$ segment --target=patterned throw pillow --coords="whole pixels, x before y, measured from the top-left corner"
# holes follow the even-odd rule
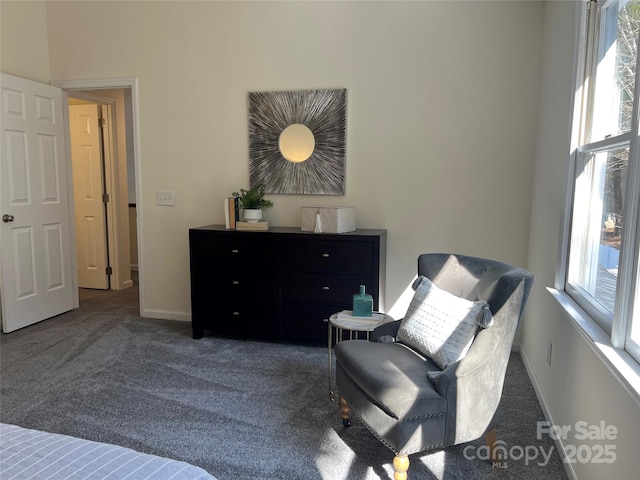
[[[400,325],[397,336],[397,341],[417,350],[437,363],[442,369],[464,358],[472,343],[479,325],[485,328],[491,325],[492,319],[488,304],[484,301],[470,301],[451,294],[435,286],[428,278],[421,276],[418,280],[416,290],[407,312]]]

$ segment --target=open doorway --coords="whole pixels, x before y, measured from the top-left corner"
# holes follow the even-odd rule
[[[67,102],[69,130],[72,128],[72,110],[77,105],[89,105],[91,110],[98,112],[99,122],[103,122],[105,134],[100,153],[104,154],[104,164],[100,166],[102,174],[102,190],[99,197],[105,194],[106,203],[101,206],[104,210],[104,232],[99,234],[105,239],[106,271],[109,277],[108,291],[127,291],[127,296],[131,297],[134,292],[138,305],[138,310],[142,316],[143,308],[141,290],[142,281],[139,246],[139,208],[137,186],[139,181],[137,159],[138,146],[136,137],[137,115],[137,92],[135,79],[118,80],[62,82],[55,84],[63,89]],[[88,249],[81,244],[88,233],[87,229],[82,230],[76,223],[76,250],[79,256],[82,248],[85,255]],[[99,290],[94,290],[95,286],[89,286],[90,290],[79,292],[79,300],[99,294]],[[74,183],[76,182],[76,169],[74,164]],[[83,287],[79,274],[78,286]],[[83,263],[78,258],[78,267]],[[80,175],[89,175],[86,171]],[[78,215],[77,207],[74,214]],[[77,163],[71,159],[71,164]]]

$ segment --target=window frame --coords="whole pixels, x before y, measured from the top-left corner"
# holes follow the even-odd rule
[[[575,95],[573,105],[573,122],[571,136],[571,152],[568,172],[559,266],[556,276],[556,289],[565,292],[587,316],[597,323],[610,339],[610,346],[627,352],[640,365],[640,345],[632,338],[632,327],[634,322],[640,322],[640,318],[634,319],[634,307],[640,309],[639,261],[640,252],[640,154],[640,47],[637,54],[631,125],[631,131],[585,143],[591,136],[592,117],[595,103],[595,88],[590,79],[596,78],[598,55],[602,56],[600,39],[605,30],[603,10],[617,4],[620,0],[591,0],[584,3],[582,17],[583,21],[578,40],[579,49],[575,74]],[[629,147],[629,160],[627,168],[627,189],[624,204],[624,232],[621,243],[614,312],[610,315],[594,304],[584,292],[569,281],[573,235],[583,235],[585,232],[573,232],[576,209],[574,204],[581,165],[585,163],[588,155]],[[635,328],[640,332],[640,323]]]

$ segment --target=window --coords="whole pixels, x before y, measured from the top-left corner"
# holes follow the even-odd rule
[[[640,29],[640,0],[593,0],[588,3],[584,52],[578,91],[580,96],[575,112],[574,145],[572,188],[567,216],[569,230],[565,259],[564,289],[611,337],[612,346],[625,349],[640,363],[640,292],[638,258],[640,250],[639,218],[640,212],[640,179],[639,96],[635,86],[640,84],[637,54]]]

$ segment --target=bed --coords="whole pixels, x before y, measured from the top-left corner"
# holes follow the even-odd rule
[[[132,480],[216,480],[203,469],[184,462],[138,452],[128,448],[86,440],[64,435],[23,428],[15,425],[0,423],[0,480],[51,479],[88,480],[121,480],[126,478]]]

